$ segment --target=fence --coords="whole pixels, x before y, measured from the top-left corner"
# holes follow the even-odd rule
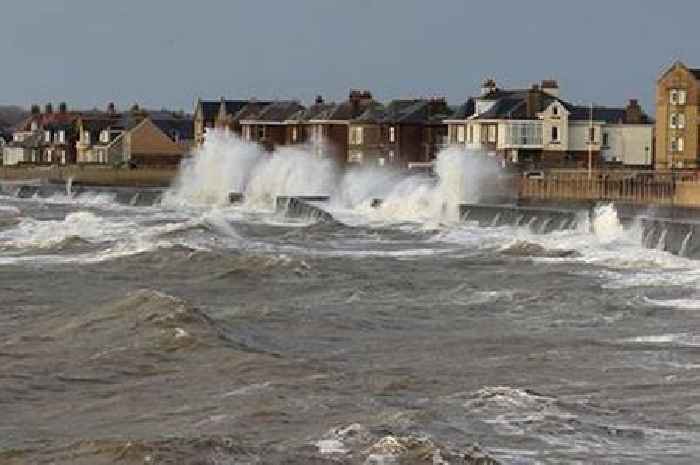
[[[666,173],[639,173],[611,176],[607,173],[594,175],[590,179],[586,173],[579,170],[577,174],[569,173],[548,174],[546,177],[537,179],[524,177],[520,178],[519,187],[519,197],[525,199],[558,201],[556,200],[566,200],[618,201],[642,204],[678,205],[700,207],[700,181],[693,172],[680,175]]]

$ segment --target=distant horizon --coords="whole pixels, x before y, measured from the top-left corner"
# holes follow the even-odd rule
[[[349,88],[369,89],[378,101],[440,95],[454,106],[477,94],[481,80],[490,77],[506,88],[524,88],[545,79],[558,80],[562,98],[573,103],[620,107],[636,97],[647,113],[654,114],[654,84],[660,73],[678,59],[692,67],[700,65],[700,43],[696,36],[695,18],[700,17],[700,4],[679,1],[626,3],[600,0],[571,4],[550,0],[534,2],[492,1],[487,4],[447,0],[436,5],[418,0],[389,1],[363,0],[347,3],[307,0],[291,3],[260,0],[254,4],[233,2],[224,4],[205,0],[196,4],[175,4],[160,0],[145,3],[123,0],[105,9],[98,1],[62,0],[39,4],[8,0],[2,5],[8,21],[0,30],[0,55],[4,61],[0,104],[29,107],[65,101],[71,109],[103,109],[110,101],[125,109],[135,103],[148,108],[168,108],[191,112],[198,97],[204,99],[294,99],[308,105],[319,94],[329,101],[344,101]]]

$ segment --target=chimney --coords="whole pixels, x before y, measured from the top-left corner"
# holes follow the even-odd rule
[[[537,84],[534,84],[528,92],[527,95],[526,110],[528,118],[534,118],[538,112],[542,111],[542,91]]]
[[[107,106],[107,112],[109,115],[113,115],[116,114],[116,106],[114,102],[109,102]]]
[[[37,115],[41,113],[40,105],[34,104],[31,107],[31,114],[33,115]]]
[[[542,80],[541,84],[541,88],[543,92],[549,95],[554,97],[559,98],[560,94],[558,83],[556,80]]]
[[[371,93],[367,90],[351,90],[349,94],[349,100],[351,104],[353,112],[355,115],[361,111],[364,111],[365,107],[372,101],[372,97]]]
[[[140,111],[140,107],[139,107],[138,103],[134,103],[131,108],[130,111],[133,113],[138,113]]]
[[[52,114],[53,112],[53,107],[51,103],[47,103],[45,106],[45,113],[48,114]]]
[[[498,89],[495,80],[491,79],[492,78],[488,78],[483,81],[483,82],[481,86],[481,96],[484,96]]]
[[[630,124],[639,124],[644,122],[644,114],[639,104],[637,99],[631,99],[625,109],[625,123]]]
[[[321,95],[317,95],[315,99],[315,104],[319,105],[324,103],[324,100],[322,96]]]
[[[428,100],[428,111],[430,116],[448,112],[448,108],[447,101],[445,97],[433,97]]]
[[[61,102],[59,105],[59,113],[63,114],[67,113],[67,106],[66,102]]]

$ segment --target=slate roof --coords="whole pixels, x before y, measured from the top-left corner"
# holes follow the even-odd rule
[[[468,118],[475,114],[475,102],[474,98],[469,98],[466,102],[458,106],[447,119],[454,120],[463,120]]]
[[[220,108],[221,102],[220,100],[216,101],[210,101],[200,100],[199,103],[201,105],[203,118],[206,121],[213,121],[215,120]]]
[[[693,75],[696,79],[700,80],[700,68],[692,68],[694,69],[689,69],[689,70]]]
[[[424,124],[434,122],[440,122],[448,117],[452,112],[445,102],[435,102],[425,99],[399,99],[391,101],[387,106],[376,103],[370,104],[366,110],[359,116],[352,121],[361,122],[369,122],[391,124]]]
[[[273,122],[282,122],[288,120],[291,116],[304,109],[304,107],[295,101],[276,101],[266,106],[256,115],[252,115],[245,119],[254,121]]]
[[[321,117],[330,111],[336,105],[333,103],[315,103],[315,104],[307,108],[298,111],[289,117],[289,121],[295,121],[302,122],[311,120],[322,119]]]
[[[624,123],[626,118],[626,109],[619,107],[612,107],[594,106],[592,118],[595,121],[603,121],[610,124]],[[579,121],[588,121],[591,117],[591,110],[590,106],[577,106],[566,103],[565,106],[570,113],[569,118],[570,120]],[[648,115],[644,114],[642,118],[642,122],[647,123],[651,123],[652,121]]]

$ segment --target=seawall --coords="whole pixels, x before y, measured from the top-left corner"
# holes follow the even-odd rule
[[[132,169],[93,165],[72,165],[70,166],[0,166],[0,181],[35,181],[50,184],[63,184],[72,180],[73,185],[141,187],[166,187],[171,184],[178,172],[177,168],[169,167],[138,168]]]
[[[104,194],[113,196],[115,201],[124,205],[143,206],[151,206],[160,203],[165,189],[157,187],[96,186],[90,185],[78,185],[50,183],[42,183],[38,181],[8,181],[0,180],[0,193],[19,198],[30,198],[37,197],[46,198],[59,195],[65,195],[78,198],[86,194]]]
[[[644,247],[667,251],[678,255],[700,259],[700,209],[685,207],[655,206],[646,206],[621,202],[617,203],[613,202],[621,224],[628,228],[637,222],[642,232],[641,243]],[[511,205],[460,204],[460,216],[465,221],[473,221],[484,227],[512,226],[529,228],[534,233],[546,234],[558,230],[575,229],[583,224],[592,225],[595,207],[599,204],[591,202],[549,202],[545,204],[530,203]]]

